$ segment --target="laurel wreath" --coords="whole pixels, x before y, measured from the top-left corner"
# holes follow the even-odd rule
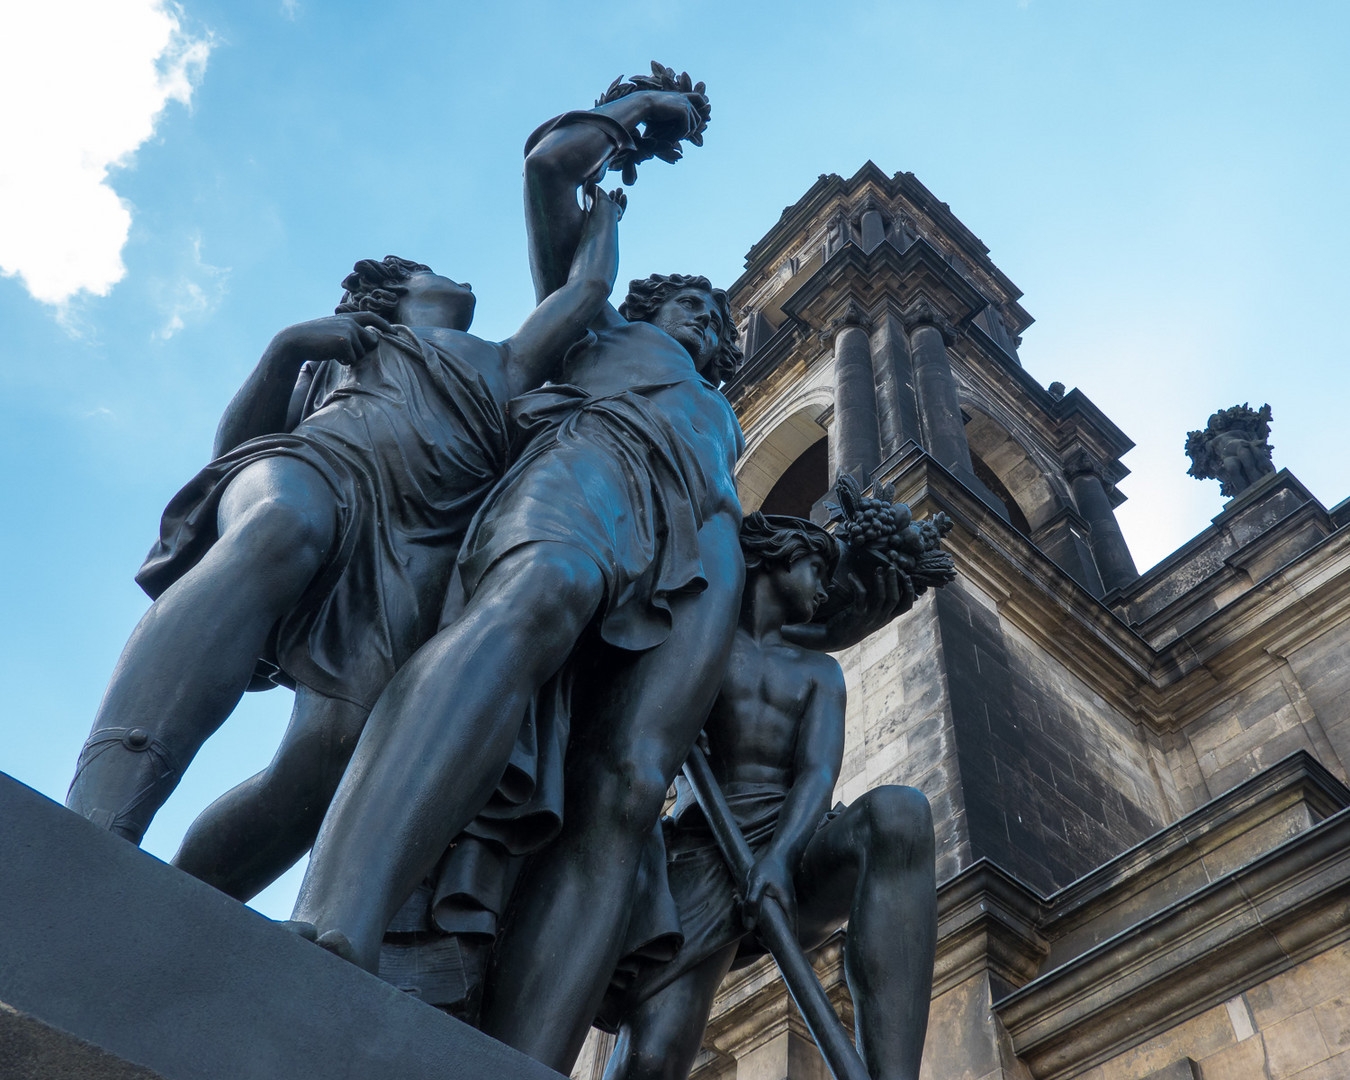
[[[632,185],[637,179],[637,165],[654,157],[673,164],[682,158],[681,140],[685,139],[696,146],[702,146],[704,133],[710,118],[711,109],[704,82],[693,82],[687,73],[676,74],[673,69],[652,60],[650,75],[639,75],[627,80],[622,75],[616,78],[596,102],[597,107],[638,92],[647,91],[678,92],[688,97],[698,114],[699,121],[695,129],[679,138],[672,138],[646,128],[634,136],[634,149],[619,152],[610,163],[610,170],[622,172],[622,183]]]

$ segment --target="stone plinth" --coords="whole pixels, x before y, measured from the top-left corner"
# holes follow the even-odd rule
[[[0,1075],[10,1080],[276,1080],[453,1080],[557,1080],[559,1075],[276,926],[257,914],[0,773]]]

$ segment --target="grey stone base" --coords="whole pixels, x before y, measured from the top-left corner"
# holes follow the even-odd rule
[[[459,1080],[557,1080],[559,1075],[280,928],[263,917],[90,823],[5,775],[0,773],[0,1076],[17,1080],[156,1080]]]

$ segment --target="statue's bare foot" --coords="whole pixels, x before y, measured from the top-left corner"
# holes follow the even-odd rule
[[[349,962],[356,963],[356,952],[347,936],[338,930],[329,930],[317,936],[316,943],[322,948]]]
[[[300,920],[283,920],[276,924],[282,928],[297,935],[303,939],[311,942],[318,941],[318,928],[312,923]]]

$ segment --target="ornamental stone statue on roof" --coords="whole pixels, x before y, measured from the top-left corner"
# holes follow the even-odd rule
[[[1233,498],[1254,484],[1262,477],[1276,472],[1272,459],[1272,448],[1268,442],[1272,412],[1269,404],[1263,404],[1259,410],[1253,410],[1246,402],[1211,414],[1205,429],[1188,432],[1185,450],[1192,462],[1187,474],[1199,479],[1219,479],[1223,497]]]

